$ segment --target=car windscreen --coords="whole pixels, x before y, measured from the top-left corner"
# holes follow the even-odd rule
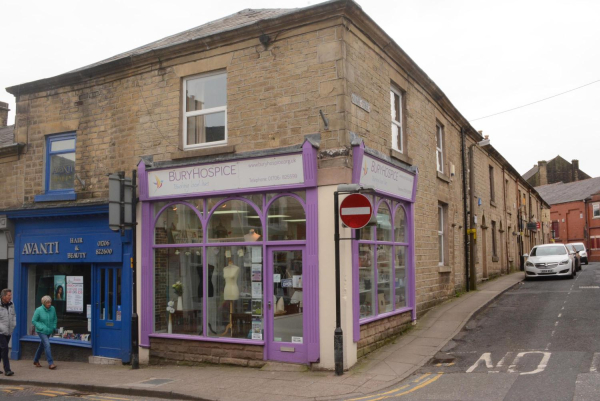
[[[537,247],[532,250],[531,255],[532,256],[546,256],[561,255],[565,255],[567,252],[565,246],[551,246],[547,247]]]
[[[579,244],[575,244],[573,245],[577,251],[582,251],[584,250],[584,246]]]

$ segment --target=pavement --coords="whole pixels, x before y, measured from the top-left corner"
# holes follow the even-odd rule
[[[185,400],[268,400],[305,401],[336,400],[362,397],[391,387],[405,379],[437,355],[441,348],[461,330],[473,315],[497,297],[523,280],[523,272],[515,272],[478,285],[478,290],[463,294],[435,307],[418,320],[416,325],[388,345],[364,357],[353,367],[341,376],[335,376],[334,371],[311,371],[305,366],[276,363],[269,363],[262,368],[254,368],[207,364],[195,367],[179,366],[141,366],[137,371],[126,365],[100,365],[76,362],[55,361],[59,368],[51,372],[42,361],[44,368],[36,368],[30,360],[11,361],[11,368],[16,373],[13,377],[0,376],[0,385],[12,384],[69,388],[82,391]]]

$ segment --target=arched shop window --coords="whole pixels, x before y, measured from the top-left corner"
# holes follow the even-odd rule
[[[172,204],[162,210],[155,226],[155,233],[154,238],[155,244],[201,243],[203,236],[200,220],[194,209],[184,204]]]
[[[155,212],[162,210],[156,220],[154,231],[155,246],[154,247],[154,332],[159,333],[202,335],[203,331],[202,317],[203,301],[203,250],[201,246],[203,237],[201,220],[197,213],[201,213],[201,208],[181,203],[167,204],[155,204]],[[175,244],[189,244],[174,247]]]
[[[358,246],[358,264],[360,319],[364,319],[374,317],[406,307],[406,259],[407,251],[406,212],[401,204],[387,199],[376,198],[372,200],[376,206],[376,227],[366,227],[361,230]]]
[[[303,205],[295,198],[291,196],[283,196],[278,198],[270,205],[267,217],[268,241],[293,240],[306,240],[306,217]]]
[[[156,217],[154,231],[154,333],[191,335],[203,337],[231,338],[263,340],[263,254],[263,221],[258,211],[262,209],[251,200],[262,206],[264,195],[253,195],[242,199],[228,199],[221,197],[188,200],[176,203],[156,202],[154,208]]]
[[[254,207],[242,200],[229,200],[215,206],[210,218],[207,231],[208,242],[249,242],[262,241],[262,224],[261,219]]]

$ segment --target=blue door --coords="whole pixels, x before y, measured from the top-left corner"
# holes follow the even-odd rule
[[[123,362],[129,362],[130,336],[130,314],[131,307],[129,297],[125,296],[129,291],[123,291],[127,286],[127,280],[123,273],[122,265],[96,265],[95,272],[95,280],[93,322],[94,322],[93,333],[94,338],[93,345],[94,356],[122,359]]]

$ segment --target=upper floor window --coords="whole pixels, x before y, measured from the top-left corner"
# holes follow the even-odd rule
[[[439,266],[445,265],[445,233],[444,226],[445,228],[444,215],[444,206],[440,204],[438,207],[438,228],[439,260]]]
[[[75,168],[75,155],[76,137],[74,133],[49,136],[47,139],[46,175],[46,192],[72,192],[74,188]]]
[[[600,203],[596,203],[594,204],[593,205],[593,218],[600,218]]]
[[[403,109],[403,96],[401,91],[391,86],[390,92],[391,114],[391,134],[392,148],[397,151],[403,153]]]
[[[437,167],[437,171],[444,174],[443,146],[443,137],[444,131],[443,127],[440,123],[436,123],[436,153]]]
[[[183,143],[184,149],[190,149],[227,143],[227,73],[221,72],[211,74],[187,78],[183,82],[184,103],[185,107],[183,114]]]
[[[496,222],[494,221],[492,221],[492,255],[493,257],[497,257],[498,255],[497,249],[496,232]]]
[[[489,174],[490,194],[490,199],[491,201],[495,201],[495,194],[494,175],[494,168],[491,166],[489,166]]]

